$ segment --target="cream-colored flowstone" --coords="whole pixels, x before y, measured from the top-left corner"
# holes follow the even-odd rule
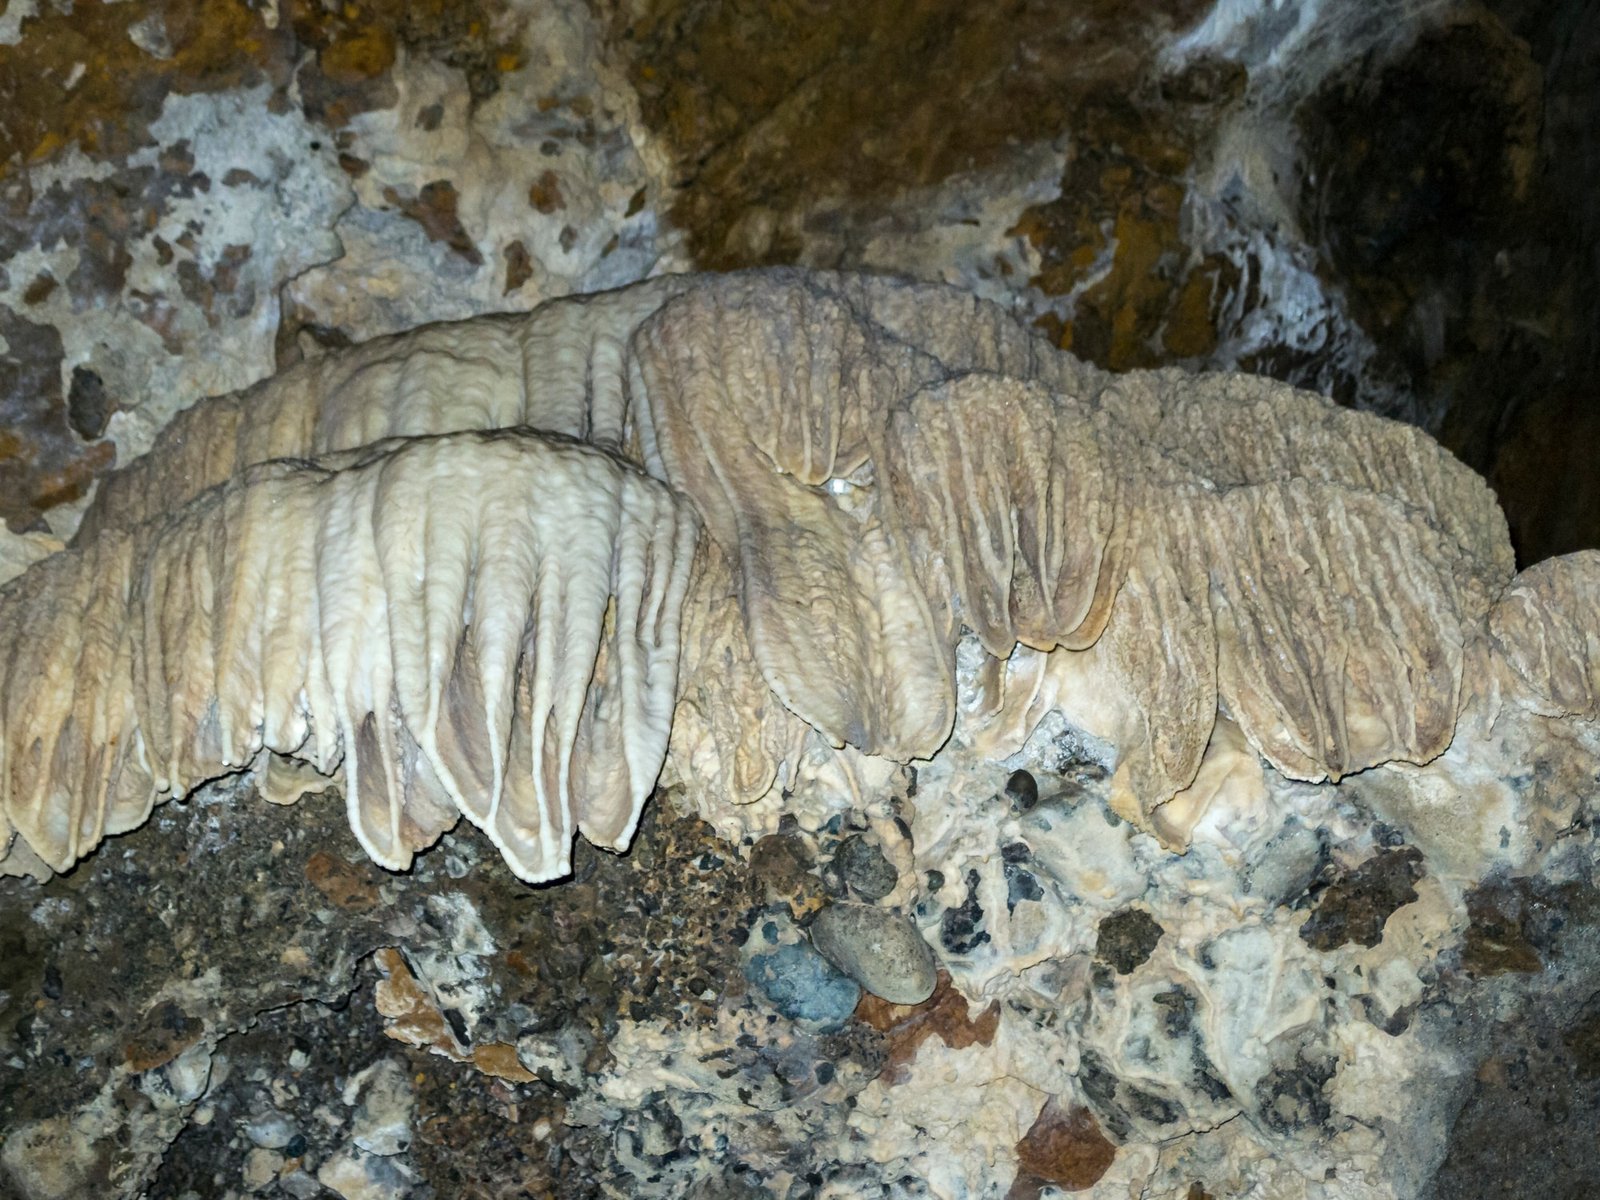
[[[664,279],[515,315],[432,326],[319,357],[239,394],[194,405],[164,433],[151,454],[107,480],[71,551],[33,568],[7,591],[2,625],[10,647],[4,817],[32,853],[59,870],[169,797],[269,752],[344,771],[354,826],[379,862],[398,868],[459,809],[486,828],[525,878],[561,874],[574,827],[621,847],[661,764],[666,678],[690,707],[717,776],[741,800],[795,774],[792,748],[807,725],[833,744],[900,761],[934,757],[956,721],[956,635],[967,627],[991,655],[1000,692],[1016,681],[1000,664],[1019,644],[1037,651],[1026,723],[1092,696],[1078,722],[1116,746],[1119,808],[1177,848],[1232,771],[1201,769],[1235,742],[1217,736],[1219,711],[1262,759],[1291,779],[1334,779],[1387,762],[1427,763],[1450,745],[1464,701],[1463,662],[1481,643],[1491,681],[1535,713],[1593,715],[1595,650],[1587,557],[1542,566],[1515,582],[1503,521],[1485,485],[1421,433],[1267,381],[1157,373],[1107,377],[1052,349],[998,308],[948,289],[865,277],[773,272]],[[648,714],[649,750],[620,734],[626,767],[577,756],[578,711],[602,635],[644,612],[654,624],[613,643],[652,651],[601,655],[589,726],[608,729]],[[706,527],[680,663],[677,602],[690,576],[680,508]],[[691,743],[680,774],[703,775],[707,753]],[[540,431],[498,440],[461,434],[515,427]],[[480,729],[447,712],[451,703],[481,710]]]

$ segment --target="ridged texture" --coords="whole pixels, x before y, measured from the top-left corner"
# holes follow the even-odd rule
[[[0,653],[9,667],[4,694],[0,812],[49,866],[62,871],[104,837],[142,823],[153,803],[228,772],[269,765],[262,752],[296,758],[342,780],[353,829],[375,861],[398,870],[463,812],[488,833],[519,877],[536,882],[566,873],[575,831],[606,847],[625,846],[663,763],[676,691],[679,623],[698,529],[691,515],[663,487],[603,452],[545,436],[510,432],[391,441],[313,462],[272,462],[196,498],[173,518],[103,535],[47,561],[0,592]]]
[[[176,510],[196,495],[253,465],[282,458],[308,458],[361,447],[381,439],[527,426],[621,452],[628,406],[623,351],[633,330],[686,281],[666,277],[618,291],[554,300],[527,314],[497,315],[432,325],[370,341],[303,361],[239,393],[203,400],[180,413],[159,436],[150,453],[103,479],[75,540],[81,545],[105,528],[127,528]]]
[[[1596,563],[1583,555],[1512,579],[1506,525],[1485,484],[1421,433],[1265,380],[1156,371],[1111,377],[1060,353],[999,307],[933,284],[785,270],[663,280],[509,316],[435,326],[322,356],[235,397],[206,401],[179,417],[149,458],[107,480],[72,554],[34,568],[4,598],[6,814],[58,864],[219,768],[244,768],[262,748],[345,771],[353,821],[379,862],[400,864],[460,809],[486,828],[527,879],[560,873],[574,828],[604,845],[624,846],[669,742],[675,774],[740,801],[778,785],[805,730],[899,760],[936,754],[955,720],[955,646],[964,625],[998,658],[1031,646],[1029,698],[995,708],[1042,716],[1061,678],[1114,713],[1124,806],[1144,821],[1194,783],[1218,725],[1296,779],[1335,778],[1393,758],[1424,763],[1448,746],[1463,701],[1466,652],[1487,633],[1530,705],[1594,716]],[[425,437],[525,424],[620,456],[528,435]],[[708,533],[690,569],[694,513]]]
[[[1600,719],[1600,551],[1584,551],[1544,561],[1519,574],[1489,616],[1490,641],[1498,656],[1512,671],[1513,696],[1523,705],[1547,716]]]
[[[901,497],[884,485],[891,409],[920,389],[977,369],[1045,379],[1059,386],[1084,376],[1082,365],[1052,349],[999,308],[948,289],[858,276],[779,272],[710,278],[670,300],[633,336],[637,394],[649,407],[637,417],[646,468],[689,496],[733,567],[752,652],[767,683],[789,708],[833,741],[897,759],[929,757],[945,742],[953,723],[955,622],[946,588],[918,577],[912,557],[922,513],[898,514]],[[940,459],[921,465],[928,481],[939,483]]]
[[[1308,781],[1336,777],[1393,759],[1427,762],[1450,743],[1460,702],[1464,645],[1510,574],[1509,546],[1498,509],[1484,484],[1415,430],[1345,412],[1281,385],[1204,377],[1186,392],[1175,375],[1123,376],[1089,405],[1016,380],[975,374],[917,393],[891,416],[888,478],[926,590],[954,595],[960,618],[995,656],[1007,656],[1016,643],[1068,653],[1095,646],[1085,665],[1131,702],[1118,742],[1128,788],[1147,815],[1194,781],[1220,709],[1234,718],[1252,745],[1282,773]]]

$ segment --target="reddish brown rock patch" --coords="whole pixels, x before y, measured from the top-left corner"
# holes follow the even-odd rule
[[[507,1043],[492,1043],[466,1047],[457,1037],[449,1020],[411,973],[398,949],[388,946],[375,952],[375,961],[385,977],[375,985],[374,1004],[387,1021],[385,1032],[391,1038],[402,1043],[430,1050],[454,1061],[471,1064],[484,1074],[516,1083],[532,1082],[536,1077],[519,1063],[514,1046]]]
[[[1116,1149],[1104,1135],[1090,1110],[1076,1105],[1064,1106],[1053,1096],[1045,1104],[1035,1122],[1016,1146],[1020,1171],[1007,1196],[1007,1200],[1037,1200],[1045,1186],[1052,1185],[1069,1191],[1088,1188],[1098,1181],[1114,1160]]]
[[[716,268],[794,261],[803,248],[806,221],[826,203],[862,204],[886,212],[906,191],[1004,162],[1018,145],[1056,138],[1078,98],[1101,85],[1128,86],[1171,30],[1187,27],[1205,8],[1192,0],[1174,6],[1099,0],[1067,6],[1041,0],[971,4],[956,0],[897,0],[869,5],[838,0],[795,6],[738,5],[730,0],[654,0],[638,12],[620,7],[611,29],[613,44],[627,58],[645,119],[674,151],[682,193],[674,212],[702,266]]]
[[[371,865],[359,866],[324,851],[317,851],[307,861],[304,871],[308,880],[332,905],[350,912],[368,912],[377,905],[379,896]]]
[[[929,1037],[936,1036],[952,1049],[962,1049],[975,1045],[987,1046],[992,1043],[1000,1018],[1000,1003],[994,1002],[975,1017],[971,1016],[967,1001],[952,985],[951,976],[940,970],[933,994],[920,1005],[898,1005],[864,992],[854,1014],[856,1019],[885,1035],[888,1051],[882,1074],[888,1083],[903,1082],[906,1066],[915,1057],[918,1047]]]
[[[403,198],[392,188],[384,188],[384,200],[398,208],[404,216],[418,223],[430,239],[442,243],[474,265],[481,265],[483,259],[474,242],[461,223],[458,210],[459,196],[453,183],[447,180],[436,180],[424,185],[415,198]]]
[[[148,1071],[167,1064],[198,1042],[204,1031],[203,1022],[187,1014],[172,1001],[163,1001],[146,1015],[134,1037],[124,1048],[125,1060],[134,1071]]]
[[[1048,315],[1042,323],[1059,346],[1108,369],[1127,370],[1209,355],[1217,345],[1224,298],[1239,283],[1237,269],[1218,255],[1193,262],[1180,223],[1193,147],[1206,140],[1205,126],[1238,95],[1243,73],[1196,70],[1173,83],[1190,104],[1143,109],[1113,90],[1090,98],[1069,118],[1076,139],[1060,197],[1027,210],[1014,229],[1036,246],[1041,269],[1029,282],[1048,296],[1076,295],[1070,320]],[[1210,81],[1204,89],[1193,83],[1194,76]]]
[[[111,467],[116,449],[108,442],[85,443],[73,432],[62,377],[63,348],[59,333],[53,326],[34,323],[0,304],[0,394],[0,515],[14,531],[29,529],[52,506],[81,498],[97,474]]]

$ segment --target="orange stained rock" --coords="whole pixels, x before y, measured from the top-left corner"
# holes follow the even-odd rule
[[[1063,1105],[1057,1097],[1051,1097],[1041,1110],[1037,1119],[1016,1147],[1020,1172],[1008,1195],[1008,1200],[1036,1200],[1045,1185],[1053,1185],[1069,1191],[1087,1189],[1102,1177],[1115,1158],[1116,1148],[1105,1136],[1091,1112],[1080,1105]]]
[[[375,960],[385,977],[376,984],[374,995],[376,1008],[389,1021],[384,1032],[391,1038],[404,1044],[430,1050],[454,1061],[471,1064],[484,1074],[516,1083],[533,1082],[537,1077],[520,1064],[514,1046],[507,1043],[491,1043],[468,1047],[458,1041],[448,1021],[407,967],[400,951],[392,946],[376,951]]]
[[[889,1054],[881,1075],[889,1083],[902,1082],[906,1073],[904,1069],[915,1057],[918,1049],[928,1038],[936,1036],[951,1049],[990,1045],[998,1028],[1001,1012],[998,1000],[973,1017],[964,996],[953,987],[950,975],[940,970],[933,994],[920,1005],[897,1005],[864,991],[855,1011],[854,1018],[885,1035],[889,1044]]]

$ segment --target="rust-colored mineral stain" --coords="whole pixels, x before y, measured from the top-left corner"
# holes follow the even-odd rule
[[[215,91],[256,84],[264,78],[285,79],[292,56],[292,34],[286,29],[268,30],[260,12],[234,0],[197,0],[193,3],[98,3],[90,0],[62,8],[51,6],[23,23],[20,43],[0,49],[6,74],[29,83],[8,93],[5,122],[0,122],[0,179],[10,174],[15,156],[37,163],[73,142],[91,157],[119,157],[151,142],[147,124],[158,116],[167,94]],[[131,26],[159,17],[170,53],[160,59],[136,45],[129,35]]]
[[[364,82],[389,71],[396,59],[396,38],[393,31],[379,24],[370,24],[341,32],[319,52],[318,62],[324,74],[334,83],[350,84]]]
[[[551,214],[563,208],[565,204],[557,174],[552,170],[546,169],[529,187],[529,205],[542,214]]]
[[[341,858],[323,851],[317,851],[306,861],[305,872],[308,881],[334,906],[350,912],[366,912],[375,907],[379,899],[378,890],[370,868],[354,865]]]
[[[23,300],[26,305],[33,306],[44,302],[56,289],[58,285],[56,280],[47,273],[40,273],[29,284],[23,293]]]
[[[269,82],[278,89],[274,103],[282,103],[298,69],[303,102],[312,115],[335,127],[357,113],[395,99],[385,84],[403,45],[462,67],[471,81],[515,67],[517,30],[503,18],[500,0],[377,0],[337,8],[298,0],[284,6],[284,20],[269,29],[261,7],[234,0],[131,0],[121,3],[81,0],[69,6],[50,6],[22,22],[20,43],[0,48],[0,70],[29,84],[7,93],[6,120],[0,123],[0,179],[11,174],[16,163],[41,162],[73,143],[91,158],[115,159],[154,142],[147,128],[159,115],[168,95],[228,91]],[[161,58],[138,46],[129,34],[134,26],[155,21],[166,43]]]
[[[148,1071],[167,1064],[198,1042],[204,1031],[204,1022],[190,1016],[169,999],[158,1005],[144,1018],[136,1035],[124,1048],[125,1061],[135,1072]]]
[[[1070,1191],[1091,1187],[1104,1175],[1114,1159],[1116,1148],[1104,1135],[1092,1113],[1082,1106],[1062,1104],[1053,1096],[1045,1103],[1033,1125],[1016,1146],[1020,1172],[1007,1195],[1007,1200],[1036,1200],[1046,1184]]]
[[[385,977],[377,983],[374,993],[375,1006],[386,1019],[385,1033],[393,1040],[432,1051],[454,1061],[471,1065],[484,1074],[516,1083],[533,1082],[537,1077],[521,1065],[514,1046],[507,1043],[488,1043],[464,1047],[452,1029],[449,1021],[409,970],[400,951],[394,947],[383,947],[375,952],[374,961]]]
[[[1237,269],[1216,255],[1192,264],[1180,222],[1192,145],[1203,140],[1204,130],[1178,112],[1153,117],[1114,95],[1095,95],[1069,119],[1078,141],[1059,197],[1026,210],[1011,231],[1036,247],[1041,267],[1030,283],[1047,295],[1076,295],[1072,321],[1052,317],[1043,324],[1058,345],[1095,364],[1119,371],[1163,365],[1174,359],[1202,358],[1216,347],[1218,300],[1237,283]]]
[[[152,233],[169,197],[212,189],[184,143],[159,148],[154,164],[127,165],[127,157],[157,144],[149,129],[170,96],[269,86],[268,111],[282,112],[297,101],[310,119],[334,130],[358,113],[397,102],[392,72],[401,46],[461,68],[475,97],[493,87],[494,72],[509,69],[521,25],[505,16],[502,0],[375,0],[335,7],[293,0],[270,29],[260,6],[233,0],[129,0],[123,3],[77,0],[22,19],[18,44],[0,47],[0,75],[28,83],[8,91],[0,138],[0,259],[32,243],[76,249],[77,264],[63,277],[40,273],[23,288],[21,309],[26,312],[69,298],[74,309],[116,305],[157,334],[168,354],[183,354],[181,311],[191,303],[212,323],[253,312],[259,298],[244,267],[248,248],[223,247],[215,269],[203,272],[194,261],[178,265],[173,295],[128,287],[136,242],[146,237],[162,266],[174,261],[173,246]],[[0,424],[15,435],[0,451],[0,515],[13,530],[33,527],[51,506],[78,499],[116,459],[111,443],[86,442],[69,428],[61,381],[61,344],[57,331],[0,308]],[[482,259],[457,217],[454,188],[436,183],[401,205],[430,234],[476,265]],[[23,172],[72,146],[110,172],[38,190]],[[225,187],[261,184],[249,171],[238,167],[223,178]],[[367,165],[347,155],[339,165],[358,176]],[[197,256],[203,232],[184,247]]]
[[[459,196],[453,183],[447,180],[435,180],[423,186],[414,198],[404,198],[392,187],[384,189],[384,199],[408,218],[418,223],[430,239],[442,243],[474,265],[482,265],[482,255],[460,221],[458,210]]]
[[[974,1045],[989,1046],[998,1028],[1001,1010],[998,1002],[992,1003],[974,1018],[965,999],[953,986],[949,973],[939,971],[934,993],[920,1005],[898,1005],[864,992],[854,1012],[855,1019],[885,1035],[889,1051],[881,1077],[890,1083],[901,1081],[918,1048],[929,1037],[937,1036],[951,1049],[964,1049]]]
[[[506,245],[503,251],[505,263],[505,283],[502,294],[508,295],[519,290],[533,275],[533,265],[531,257],[524,243],[519,238]]]
[[[1009,0],[975,5],[959,0],[889,0],[869,5],[836,0],[793,6],[738,5],[732,0],[652,0],[639,10],[618,9],[609,34],[618,50],[627,56],[645,120],[672,150],[682,191],[672,216],[688,232],[697,263],[710,269],[793,261],[802,249],[804,210],[823,197],[885,208],[909,190],[999,163],[1021,145],[1055,138],[1080,97],[1099,86],[1126,86],[1171,31],[1190,26],[1207,6],[1197,0],[1171,5],[1103,0],[1063,6],[1050,0]],[[774,219],[750,222],[756,209]]]
[[[61,374],[63,350],[59,332],[54,326],[32,322],[0,304],[0,389],[0,511],[0,517],[15,531],[30,529],[51,506],[82,498],[98,474],[110,468],[115,459],[115,447],[109,442],[84,442],[72,430]]]

